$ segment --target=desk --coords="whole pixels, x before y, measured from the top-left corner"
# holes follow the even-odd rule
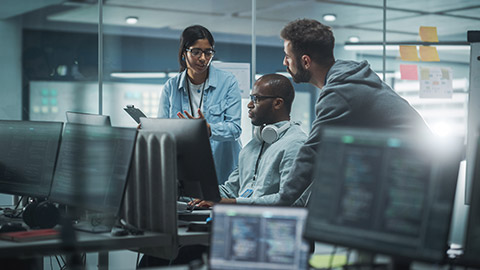
[[[114,237],[109,234],[111,233],[102,233],[98,234],[76,231],[77,242],[75,246],[77,252],[91,252],[117,250],[142,247],[165,246],[170,243],[171,236],[166,234],[146,232],[144,235],[134,236],[128,236]],[[49,240],[45,240],[28,242],[17,242],[0,240],[0,257],[14,257],[25,256],[29,257],[36,256],[44,256],[65,253],[64,246],[60,239],[53,239]]]
[[[208,245],[209,243],[210,233],[206,232],[187,232],[187,228],[183,227],[179,227],[181,228],[178,228],[178,233],[179,243],[181,246],[186,245],[192,245],[201,244]]]
[[[163,247],[171,244],[172,236],[162,233],[147,232],[143,235],[131,236],[111,236],[110,233],[92,233],[76,231],[77,242],[75,246],[75,252],[99,252],[99,268],[104,269],[108,269],[108,251],[134,249],[145,247]],[[0,240],[0,257],[40,257],[58,254],[63,254],[67,253],[60,239],[45,240],[28,242],[17,242]],[[178,235],[181,245],[207,244],[209,240],[209,233],[203,232],[187,232],[185,228],[178,228]]]

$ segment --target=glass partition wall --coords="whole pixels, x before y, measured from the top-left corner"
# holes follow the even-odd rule
[[[339,59],[362,61],[367,60],[379,75],[418,110],[435,133],[464,136],[466,129],[468,91],[469,47],[466,41],[466,32],[478,28],[479,10],[468,1],[434,1],[338,0],[320,1],[282,0],[214,0],[204,1],[186,0],[178,1],[156,0],[36,0],[7,0],[3,5],[0,14],[2,84],[1,88],[2,97],[0,115],[1,119],[52,120],[65,121],[65,111],[108,114],[115,126],[136,126],[135,122],[122,110],[125,105],[132,104],[140,108],[149,116],[157,116],[159,98],[165,81],[179,72],[178,55],[179,37],[185,27],[195,24],[203,25],[211,31],[216,41],[214,63],[222,62],[223,67],[235,72],[244,89],[242,109],[243,143],[249,142],[251,126],[246,113],[247,97],[254,80],[264,74],[277,72],[289,76],[283,65],[283,43],[279,36],[281,29],[290,21],[300,18],[313,18],[332,27],[336,40],[335,57]],[[303,123],[304,130],[308,132],[314,116],[313,108],[319,90],[308,84],[295,84],[297,95],[293,108],[292,118]],[[421,39],[420,27],[434,28],[437,40]],[[416,58],[412,60],[400,55],[401,44],[414,50]],[[425,87],[436,82],[445,84],[435,89],[441,94],[425,95]],[[432,59],[422,58],[421,49],[436,49]],[[438,81],[432,80],[430,76],[440,76]]]
[[[149,0],[106,0],[99,2],[95,0],[26,0],[18,1],[8,0],[3,6],[0,19],[1,42],[3,95],[1,117],[7,119],[64,120],[66,110],[110,114],[114,126],[135,126],[134,122],[123,111],[124,105],[133,104],[140,108],[149,116],[157,116],[159,96],[166,80],[179,71],[177,55],[181,31],[189,25],[200,24],[210,29],[216,40],[214,62],[247,64],[240,71],[251,75],[241,80],[247,93],[255,79],[264,74],[278,72],[288,75],[283,64],[283,43],[279,36],[280,31],[287,22],[300,18],[313,18],[332,27],[336,40],[335,55],[337,59],[367,60],[380,76],[418,109],[432,129],[438,133],[465,134],[468,90],[469,47],[466,41],[466,30],[475,30],[480,18],[466,1],[386,1],[382,0],[364,1],[236,0],[183,1]],[[424,74],[444,71],[451,77],[452,95],[441,97],[420,97],[420,86],[426,80],[407,78],[400,68],[422,70]],[[295,85],[298,94],[291,117],[302,123],[308,133],[313,117],[313,107],[319,90],[308,84]],[[436,27],[438,42],[423,42],[419,35],[421,26]],[[437,49],[439,61],[422,61],[418,51],[426,45]],[[420,61],[401,59],[399,45],[415,46]],[[244,113],[243,125],[249,130],[248,119]],[[241,107],[246,111],[247,98]]]

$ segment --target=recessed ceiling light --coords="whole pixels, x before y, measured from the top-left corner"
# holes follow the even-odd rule
[[[327,14],[323,15],[323,20],[326,21],[331,22],[336,20],[336,15],[334,14]]]
[[[351,36],[348,38],[349,42],[354,43],[358,43],[360,40],[361,39],[357,36]]]
[[[130,17],[126,17],[125,20],[127,24],[136,24],[138,21],[138,17],[132,16],[128,16]]]

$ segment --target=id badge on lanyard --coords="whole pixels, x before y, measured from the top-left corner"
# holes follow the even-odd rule
[[[253,189],[247,189],[239,196],[242,198],[248,198],[252,195],[253,191]]]

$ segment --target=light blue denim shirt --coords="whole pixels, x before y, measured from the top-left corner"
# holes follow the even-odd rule
[[[257,177],[255,181],[253,179],[256,165],[262,145],[258,139],[254,138],[240,151],[239,164],[238,168],[233,171],[229,178],[224,184],[219,186],[220,195],[224,198],[235,198],[237,203],[250,204],[266,204],[273,205],[278,204],[280,198],[279,193],[284,189],[287,182],[290,181],[295,182],[295,179],[286,179],[294,162],[296,156],[300,148],[306,140],[307,136],[297,124],[292,124],[280,137],[277,141],[271,144],[265,143],[263,151],[258,162]],[[278,127],[283,126],[286,122],[285,120],[274,125]],[[305,200],[303,197],[296,204],[303,205]]]
[[[229,175],[237,166],[239,153],[241,149],[240,139],[241,131],[241,98],[240,91],[237,80],[232,73],[218,69],[210,65],[209,70],[208,84],[205,88],[203,100],[202,111],[207,121],[210,125],[212,134],[210,140],[214,160],[219,184],[225,182]],[[158,115],[159,118],[177,118],[177,113],[185,111],[191,113],[187,90],[185,86],[186,70],[167,81],[161,94]]]

